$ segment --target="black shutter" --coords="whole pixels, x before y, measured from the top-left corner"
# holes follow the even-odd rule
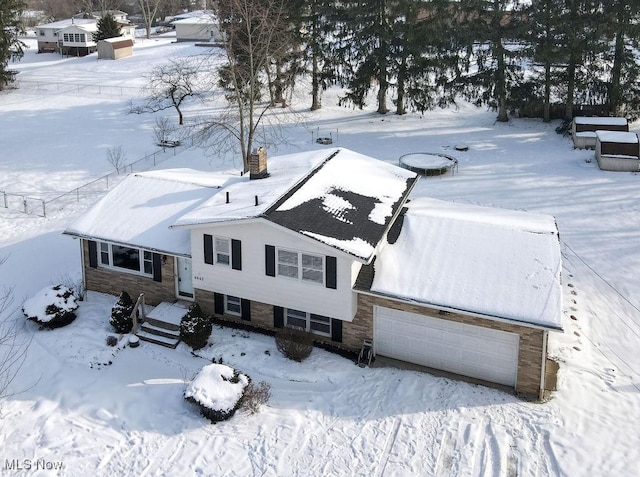
[[[342,321],[337,319],[331,319],[331,340],[335,342],[342,342]]]
[[[237,270],[242,270],[241,244],[240,240],[231,239],[231,259],[232,269]]]
[[[241,299],[241,316],[242,320],[249,321],[251,320],[251,309],[250,307],[251,301],[246,299]]]
[[[283,328],[284,326],[284,309],[281,307],[275,306],[273,307],[274,321],[274,327],[277,328]]]
[[[266,275],[274,277],[276,276],[275,271],[275,247],[270,245],[265,245],[265,271]]]
[[[152,255],[153,271],[153,280],[157,282],[162,282],[162,260],[161,255],[157,253],[153,253]]]
[[[213,237],[208,234],[204,234],[204,262],[207,264],[213,265]]]
[[[336,257],[326,256],[325,265],[326,263],[326,288],[335,289],[337,288],[337,262]]]
[[[224,313],[224,294],[214,293],[214,313],[219,315],[223,315]]]
[[[91,268],[97,268],[98,266],[97,244],[95,241],[88,241],[89,257],[89,264]]]

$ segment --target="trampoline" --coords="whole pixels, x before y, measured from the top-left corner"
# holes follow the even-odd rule
[[[421,152],[406,154],[400,157],[399,161],[402,166],[414,172],[429,176],[445,174],[447,171],[451,171],[453,176],[458,168],[458,160],[452,156],[439,153]]]

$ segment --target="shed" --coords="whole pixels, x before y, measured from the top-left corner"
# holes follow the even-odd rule
[[[132,56],[133,52],[133,40],[129,38],[116,37],[103,40],[100,40],[97,45],[98,53],[98,59],[119,59],[125,57]]]
[[[596,140],[595,155],[600,169],[611,171],[630,171],[632,172],[640,170],[640,142],[637,134],[632,132],[604,131],[596,131]]]
[[[217,19],[211,14],[203,14],[198,16],[194,16],[174,21],[173,24],[175,27],[177,42],[186,41],[205,41],[213,43],[221,43],[223,39],[219,28]]]

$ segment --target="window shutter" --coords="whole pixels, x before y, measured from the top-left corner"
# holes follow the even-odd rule
[[[241,316],[242,320],[249,321],[251,320],[251,301],[246,299],[241,299]]]
[[[95,241],[88,241],[89,257],[89,264],[91,268],[97,268],[98,266],[97,244]]]
[[[231,239],[231,259],[232,269],[237,270],[242,270],[241,244],[240,240]]]
[[[265,245],[265,272],[267,276],[276,277],[275,268],[275,247],[270,245]]]
[[[224,294],[214,293],[214,313],[218,315],[223,315],[224,313]]]
[[[335,289],[337,288],[337,261],[336,257],[326,256],[325,265],[326,263],[326,288]]]
[[[275,306],[273,307],[274,321],[274,327],[277,328],[283,328],[284,326],[284,309],[281,307]]]
[[[342,342],[342,321],[338,319],[331,319],[331,340],[335,342]]]
[[[213,237],[208,234],[204,234],[204,262],[207,264],[213,265]]]
[[[157,253],[153,253],[152,255],[153,273],[153,280],[157,282],[162,282],[162,262],[161,255]]]

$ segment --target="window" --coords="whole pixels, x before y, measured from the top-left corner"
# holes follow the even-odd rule
[[[305,331],[320,335],[331,337],[331,318],[324,316],[315,314],[293,309],[286,309],[285,316],[285,325],[287,326],[301,329]]]
[[[107,267],[117,268],[150,275],[154,275],[153,264],[153,253],[149,251],[119,245],[100,242],[100,264]]]
[[[39,30],[39,35],[41,36],[45,36],[45,31],[43,30]]]
[[[278,274],[287,277],[294,278],[298,279],[298,253],[284,250],[278,250],[278,262],[277,264]]]
[[[224,310],[225,314],[228,314],[240,316],[242,315],[241,299],[238,297],[227,295],[225,295],[225,306]]]
[[[304,253],[278,249],[277,254],[277,275],[294,278],[317,283],[324,284],[324,257]]]
[[[219,264],[229,266],[231,262],[231,248],[230,239],[226,238],[221,238],[215,237],[215,249],[216,263]]]

